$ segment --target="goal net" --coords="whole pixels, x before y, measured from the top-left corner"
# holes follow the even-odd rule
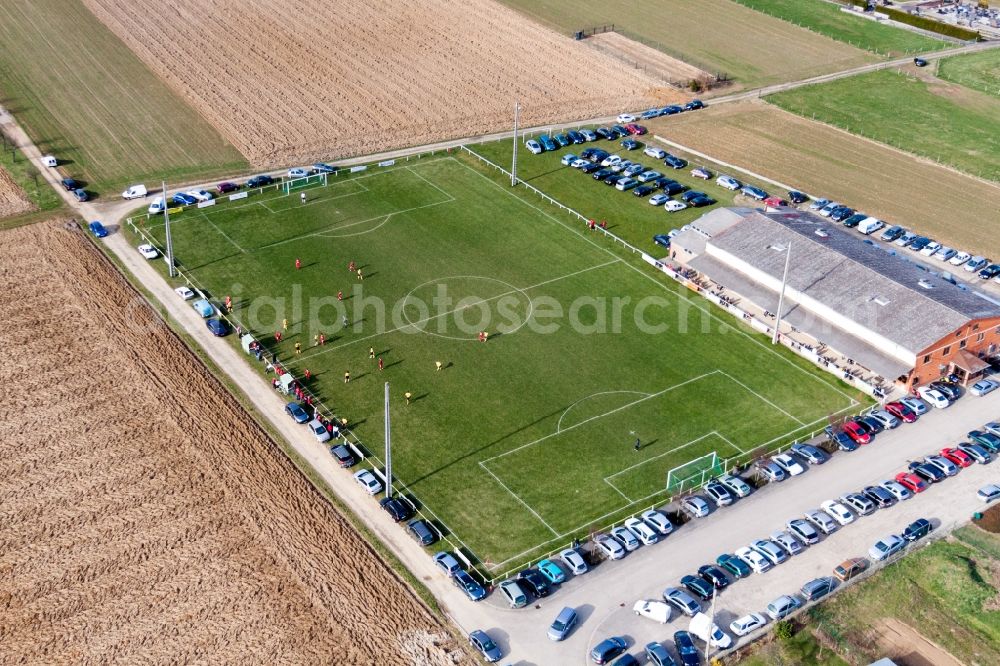
[[[283,180],[281,184],[281,188],[284,194],[287,195],[296,190],[318,186],[326,186],[328,173],[316,173],[308,176]]]
[[[669,495],[676,495],[699,487],[715,476],[722,474],[724,470],[723,464],[719,460],[715,451],[707,454],[670,469],[667,473],[666,484],[666,489]]]

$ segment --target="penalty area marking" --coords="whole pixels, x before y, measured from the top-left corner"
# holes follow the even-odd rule
[[[604,395],[621,394],[631,394],[643,396],[647,398],[653,394],[646,392],[631,390],[613,390],[594,393],[578,400],[565,409],[557,423],[556,433],[562,433],[562,422],[565,417],[574,407],[583,402],[592,398]]]

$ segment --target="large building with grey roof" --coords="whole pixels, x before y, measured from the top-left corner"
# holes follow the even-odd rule
[[[1000,349],[1000,307],[974,290],[943,279],[939,262],[890,245],[881,244],[835,222],[807,212],[786,208],[770,211],[747,208],[716,209],[697,220],[672,240],[671,257],[772,313],[776,314],[787,260],[788,271],[781,320],[891,381],[901,382],[908,389],[952,372],[968,379],[980,375]]]

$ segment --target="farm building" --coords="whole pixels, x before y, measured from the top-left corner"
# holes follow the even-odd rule
[[[790,326],[848,357],[852,362],[908,389],[952,372],[967,381],[979,376],[989,367],[985,359],[1000,355],[1000,306],[941,277],[938,261],[865,241],[858,233],[814,214],[791,209],[769,212],[748,208],[728,208],[707,213],[672,241],[672,258],[768,312],[776,314],[787,260],[787,278],[781,315],[784,326]]]

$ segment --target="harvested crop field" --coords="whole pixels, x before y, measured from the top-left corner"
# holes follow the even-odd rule
[[[440,623],[313,487],[81,233],[49,222],[0,234],[0,286],[22,297],[0,303],[0,343],[6,354],[0,373],[7,394],[0,412],[0,648],[6,664],[202,663],[451,664],[467,660]]]
[[[0,166],[0,218],[15,215],[33,210],[34,206],[23,191],[11,177],[9,173]]]
[[[710,73],[667,54],[616,32],[610,31],[589,36],[583,43],[623,60],[627,63],[639,68],[649,75],[672,83],[685,84],[693,80],[706,80],[712,78]]]
[[[273,165],[363,154],[510,128],[515,100],[522,102],[522,122],[529,125],[619,113],[623,109],[675,101],[683,96],[624,63],[553,32],[492,1],[405,0],[394,4],[305,1],[292,5],[276,0],[221,0],[208,4],[198,0],[84,0],[87,6],[146,63],[206,117],[255,165]]]
[[[994,257],[1000,256],[1000,239],[990,225],[1000,207],[1000,187],[838,129],[792,114],[761,101],[728,104],[649,123],[650,131],[711,156],[813,194],[837,200],[893,224],[900,224],[949,246]],[[956,195],[962,205],[949,205]]]

